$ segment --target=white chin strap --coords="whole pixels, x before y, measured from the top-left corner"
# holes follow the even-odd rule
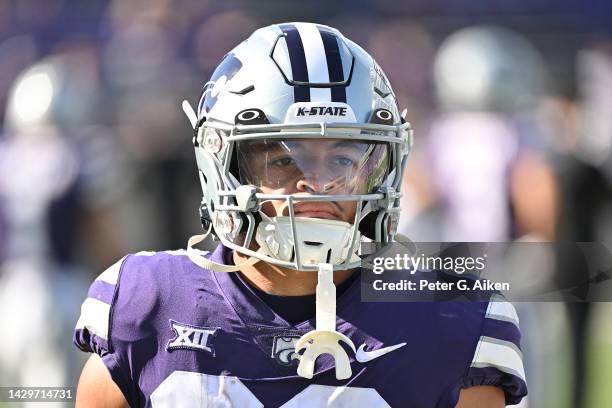
[[[246,261],[236,265],[227,265],[218,263],[203,257],[198,250],[193,247],[204,240],[208,236],[208,232],[205,234],[192,236],[188,241],[187,246],[187,255],[192,262],[204,269],[220,272],[235,272],[251,266],[261,260],[253,256],[249,258]]]
[[[348,355],[339,342],[344,341],[356,353],[354,343],[345,335],[336,331],[336,288],[333,282],[333,264],[329,261],[341,263],[346,259],[351,237],[351,225],[342,221],[298,218],[296,220],[296,227],[299,231],[298,235],[302,240],[298,249],[300,255],[307,263],[318,264],[318,281],[316,289],[316,329],[305,334],[296,342],[295,349],[297,354],[304,349],[297,370],[299,376],[309,379],[313,378],[316,359],[323,354],[329,354],[335,359],[336,377],[340,381],[351,377],[352,372]],[[269,221],[262,221],[258,227],[256,238],[262,254],[271,253],[280,258],[285,257],[288,261],[294,248],[289,217],[278,217]],[[204,234],[190,237],[187,246],[187,255],[192,262],[205,269],[221,272],[235,272],[250,267],[261,259],[252,256],[244,262],[237,265],[224,265],[205,258],[193,247],[204,240],[211,230]],[[351,259],[358,256],[352,253]]]

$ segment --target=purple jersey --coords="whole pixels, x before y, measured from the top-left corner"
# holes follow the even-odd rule
[[[519,345],[520,335],[516,313],[512,305],[502,300],[485,302],[364,303],[360,301],[360,287],[358,279],[337,299],[337,330],[349,337],[358,349],[357,355],[349,351],[353,375],[347,380],[336,380],[333,359],[325,354],[317,360],[314,378],[308,380],[296,375],[299,356],[294,353],[294,344],[300,336],[314,329],[314,319],[291,326],[265,304],[247,284],[227,273],[204,270],[192,263],[183,250],[129,255],[101,274],[91,286],[75,331],[74,342],[82,350],[99,354],[131,407],[427,407],[455,407],[460,388],[476,385],[496,385],[504,390],[507,404],[517,403],[526,393],[525,377]],[[210,258],[221,263],[229,251],[220,245]]]

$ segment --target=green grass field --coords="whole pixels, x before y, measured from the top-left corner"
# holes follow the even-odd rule
[[[575,408],[570,400],[574,379],[574,372],[570,358],[571,342],[565,318],[561,318],[559,331],[552,334],[542,332],[543,336],[549,335],[543,342],[551,345],[540,354],[541,370],[537,391],[531,381],[531,394],[540,393],[537,397],[532,395],[533,400],[529,408]],[[587,348],[588,364],[586,376],[586,397],[582,408],[607,408],[612,407],[612,303],[600,303],[595,305],[591,318],[589,332],[589,339]],[[551,337],[556,337],[556,341],[551,341]]]
[[[600,303],[596,312],[594,318],[591,322],[591,331],[592,335],[589,344],[589,361],[591,365],[588,371],[587,381],[588,383],[588,390],[586,404],[586,408],[605,408],[612,407],[612,303]]]

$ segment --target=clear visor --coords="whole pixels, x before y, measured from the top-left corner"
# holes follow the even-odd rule
[[[389,148],[387,143],[342,139],[297,139],[261,139],[250,141],[241,141],[237,143],[237,150],[241,183],[254,185],[265,193],[295,194],[302,193],[334,195],[361,194],[371,194],[384,180],[388,174],[389,164]]]

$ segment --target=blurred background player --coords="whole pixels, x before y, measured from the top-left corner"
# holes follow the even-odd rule
[[[554,241],[558,209],[558,187],[533,112],[546,90],[545,67],[537,50],[525,39],[513,31],[498,27],[476,27],[461,29],[449,36],[441,45],[434,61],[435,88],[439,109],[426,134],[422,149],[416,155],[416,167],[408,172],[407,188],[416,195],[404,194],[402,231],[416,241],[505,242],[527,236],[532,240]],[[543,347],[538,336],[530,337],[528,328],[525,342],[530,344],[526,349],[530,375],[529,379],[535,390],[527,399],[534,407],[542,403],[537,400],[541,371],[538,359],[530,355],[536,347]],[[518,305],[522,326],[536,324],[533,307]],[[547,264],[538,272],[545,278],[553,273],[553,264]],[[534,278],[524,280],[532,286]]]
[[[76,376],[82,360],[70,352],[63,334],[73,325],[81,291],[86,290],[88,271],[79,257],[79,251],[89,251],[102,265],[116,255],[117,243],[111,227],[116,221],[110,208],[125,187],[113,139],[106,130],[95,123],[96,102],[101,95],[93,63],[88,64],[95,55],[86,47],[77,47],[71,50],[45,58],[24,70],[16,79],[9,95],[0,145],[0,209],[2,213],[0,265],[0,324],[6,331],[0,351],[0,383],[5,384],[20,384],[24,386],[69,384]]]

